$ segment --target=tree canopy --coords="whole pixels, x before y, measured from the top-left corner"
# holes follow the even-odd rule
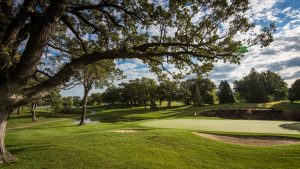
[[[235,91],[239,93],[240,97],[248,102],[256,102],[254,103],[273,101],[279,100],[286,99],[287,95],[287,89],[288,91],[287,85],[279,75],[275,73],[270,71],[258,73],[253,67],[251,71],[247,77],[246,75],[243,79],[234,82],[235,88],[234,86]]]
[[[135,1],[84,1],[52,0],[47,1],[26,0],[16,5],[10,0],[2,7],[6,10],[1,10],[0,51],[0,79],[1,95],[18,96],[13,102],[18,105],[46,96],[50,90],[64,83],[79,69],[91,63],[105,59],[138,58],[150,66],[151,70],[158,72],[164,70],[163,61],[173,64],[179,69],[184,69],[189,65],[192,72],[201,72],[211,69],[213,61],[222,60],[237,63],[244,53],[244,45],[253,45],[259,42],[263,47],[272,41],[273,26],[264,30],[261,34],[252,36],[246,39],[237,38],[236,34],[249,32],[254,26],[244,14],[249,8],[249,0],[219,1],[205,1],[188,0],[180,1],[166,1],[165,5],[161,6],[145,0]],[[25,84],[39,73],[48,78],[28,88]],[[4,87],[9,83],[10,87]]]
[[[292,102],[298,100],[300,100],[300,79],[297,79],[292,85],[290,89],[289,90],[289,100]]]
[[[226,81],[221,81],[219,86],[218,89],[218,94],[219,102],[220,104],[229,103],[233,103],[235,102],[235,98],[233,94],[233,92],[228,82],[225,80]]]

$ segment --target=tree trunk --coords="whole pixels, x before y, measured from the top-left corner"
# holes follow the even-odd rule
[[[171,99],[168,99],[168,108],[172,107],[171,106]]]
[[[148,102],[144,101],[144,105],[145,111],[147,108],[147,103]]]
[[[85,125],[85,118],[86,114],[87,104],[88,91],[85,87],[84,92],[83,101],[83,105],[81,117],[80,124],[78,125]]]
[[[162,103],[162,99],[159,99],[160,105],[161,107]]]
[[[150,108],[154,110],[158,109],[157,108],[157,104],[156,106],[155,100],[151,99],[150,104]]]
[[[19,106],[17,112],[18,116],[21,112],[21,106]]]
[[[32,122],[37,122],[36,115],[36,103],[34,102],[32,102],[31,109],[32,118]]]
[[[1,111],[0,114],[0,163],[7,163],[12,162],[16,160],[15,157],[8,152],[5,147],[5,141],[4,143],[5,138],[5,134],[7,125],[7,121],[9,114],[9,112],[7,111]]]

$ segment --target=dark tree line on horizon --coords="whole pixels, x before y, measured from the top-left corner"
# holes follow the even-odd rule
[[[279,75],[273,72],[269,71],[259,73],[254,69],[252,69],[249,74],[242,79],[234,82],[234,87],[232,88],[226,80],[219,82],[218,88],[210,79],[204,78],[199,78],[184,80],[162,80],[157,83],[154,79],[146,78],[131,80],[128,82],[117,85],[119,86],[111,85],[102,93],[93,93],[88,98],[88,105],[100,105],[101,103],[118,104],[126,104],[130,106],[145,106],[150,105],[150,108],[156,109],[157,103],[161,105],[162,101],[166,101],[168,107],[171,107],[171,103],[175,101],[190,105],[200,106],[219,103],[219,104],[232,103],[239,101],[242,102],[257,103],[261,103],[284,100],[288,99],[292,101],[300,100],[300,80],[296,80],[290,89],[287,88],[287,85]]]

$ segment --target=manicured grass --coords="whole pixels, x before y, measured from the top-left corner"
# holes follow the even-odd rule
[[[97,113],[89,116],[94,120],[100,121],[100,123],[94,123],[83,126],[77,126],[73,124],[74,120],[79,116],[75,114],[66,116],[60,115],[56,115],[65,118],[69,118],[69,120],[41,125],[22,129],[10,130],[7,133],[6,143],[7,147],[13,154],[17,156],[18,162],[0,167],[5,168],[11,168],[15,169],[22,168],[47,168],[51,169],[70,168],[164,168],[178,168],[182,169],[187,168],[293,168],[299,168],[300,150],[300,145],[261,147],[252,147],[233,145],[211,140],[194,135],[189,130],[152,128],[141,132],[121,133],[113,132],[117,130],[133,128],[146,128],[138,124],[155,119],[164,119],[193,118],[194,111],[200,111],[209,107],[196,108],[191,106],[178,106],[171,109],[161,108],[157,111],[145,110],[141,107],[136,107],[130,108],[120,105],[113,106],[104,106],[89,108]],[[253,105],[238,103],[239,104],[216,105],[212,108],[221,107],[236,107],[259,106]],[[24,118],[13,118],[15,125],[26,120],[31,120],[24,112]],[[40,113],[38,118],[43,118],[47,119],[49,117]],[[194,119],[203,119],[198,117]]]
[[[211,131],[232,132],[255,133],[263,133],[286,134],[300,134],[300,122],[282,121],[277,121],[255,120],[224,120],[202,119],[169,119],[167,120],[154,120],[140,123],[143,126],[150,127],[163,128],[186,129],[192,130]],[[299,128],[294,127],[298,126]]]

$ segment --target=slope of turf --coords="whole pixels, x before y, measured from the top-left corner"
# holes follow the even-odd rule
[[[69,120],[51,123],[20,129],[10,130],[7,132],[6,143],[8,149],[18,158],[17,162],[0,167],[5,168],[19,169],[28,168],[32,169],[39,168],[47,168],[51,169],[70,168],[158,168],[240,168],[299,168],[300,145],[261,147],[252,147],[233,145],[207,139],[195,135],[188,130],[150,128],[152,129],[139,132],[121,133],[113,131],[134,128],[145,128],[139,125],[144,120],[170,118],[193,118],[193,112],[208,108],[210,107],[199,108],[178,106],[171,109],[161,108],[157,111],[145,110],[141,107],[129,108],[122,106],[105,106],[90,108],[98,113],[89,116],[94,120],[100,121],[100,123],[95,123],[84,126],[77,126],[72,123],[79,115],[59,115],[51,116],[39,114],[38,118],[69,118]],[[13,125],[10,127],[19,126],[27,120],[30,121],[30,116],[24,114],[24,117],[12,116]],[[246,105],[239,104],[223,105],[229,107],[241,107]]]
[[[166,120],[154,120],[140,123],[143,126],[150,127],[163,128],[186,129],[194,130],[209,131],[233,132],[254,133],[266,133],[287,134],[300,134],[300,129],[294,129],[288,126],[294,126],[299,125],[300,127],[300,122],[282,121],[278,121],[256,120],[224,120],[202,119],[170,119]]]

